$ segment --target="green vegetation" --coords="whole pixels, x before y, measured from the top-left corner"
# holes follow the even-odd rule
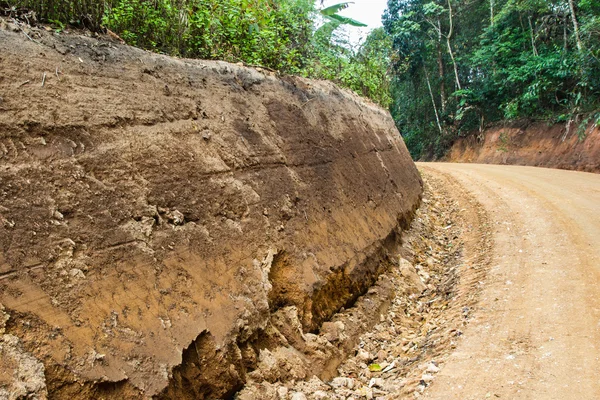
[[[390,103],[388,74],[390,42],[383,30],[375,31],[360,49],[353,49],[338,31],[340,26],[366,26],[360,22],[337,14],[352,3],[346,2],[318,10],[314,0],[5,0],[14,13],[21,8],[33,10],[40,22],[53,23],[60,31],[68,24],[95,30],[109,29],[129,44],[161,53],[190,58],[215,59],[263,66],[286,73],[321,79],[328,79],[370,98],[387,108]]]
[[[313,0],[3,0],[15,15],[20,7],[35,10],[38,20],[53,23],[58,32],[69,25],[82,26],[94,30],[110,29],[130,44],[154,51],[184,57],[215,59],[264,66],[286,73],[331,80],[375,101],[390,110],[413,156],[431,158],[441,156],[458,136],[483,129],[490,122],[525,118],[567,122],[583,138],[587,125],[600,120],[600,0],[388,0],[388,9],[383,17],[384,28],[374,30],[357,50],[348,43],[339,27],[365,26],[360,22],[340,15],[339,11],[352,6],[350,1],[319,9]]]
[[[414,157],[440,157],[457,136],[483,128],[488,122],[526,118],[568,122],[578,125],[581,135],[589,122],[598,121],[600,86],[600,3],[596,0],[435,0],[389,0],[384,25],[393,42],[394,56],[393,63],[394,75],[392,112]]]

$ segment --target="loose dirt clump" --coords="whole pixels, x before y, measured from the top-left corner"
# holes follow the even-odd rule
[[[373,300],[366,297],[359,299],[356,306],[334,316],[329,330],[322,331],[314,341],[323,343],[322,348],[338,348],[347,358],[343,360],[337,359],[339,366],[329,375],[311,373],[312,363],[297,363],[293,357],[286,357],[286,364],[273,363],[271,368],[279,371],[279,380],[249,384],[237,397],[241,400],[256,398],[267,399],[317,400],[326,399],[394,399],[420,395],[434,379],[443,366],[444,357],[454,348],[471,316],[476,310],[477,298],[486,273],[491,241],[487,219],[481,206],[451,180],[425,175],[425,194],[422,205],[405,238],[404,245],[393,266],[380,280],[380,285],[389,284],[391,290],[378,299],[384,304],[375,314],[374,326],[369,329],[355,315],[364,315],[361,308]],[[301,370],[302,374],[288,375],[286,370]],[[343,343],[356,343],[344,349]],[[448,185],[454,185],[452,192],[447,189]],[[449,195],[458,192],[460,197]]]

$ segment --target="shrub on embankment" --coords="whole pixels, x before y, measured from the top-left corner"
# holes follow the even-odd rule
[[[39,21],[53,24],[59,31],[69,25],[100,31],[107,29],[117,34],[128,44],[148,50],[181,57],[217,60],[267,67],[283,73],[328,80],[351,89],[385,107],[390,104],[389,81],[387,73],[390,43],[382,29],[375,30],[359,48],[352,47],[336,27],[349,22],[317,23],[321,17],[313,0],[52,0],[0,0],[0,6],[8,16],[23,16],[29,22]]]

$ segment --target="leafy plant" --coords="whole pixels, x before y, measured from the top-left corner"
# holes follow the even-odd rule
[[[367,25],[351,18],[339,15],[338,12],[348,8],[350,4],[353,4],[353,2],[344,2],[319,10],[320,14],[327,19],[334,23],[342,24],[346,24],[358,27],[366,27]]]

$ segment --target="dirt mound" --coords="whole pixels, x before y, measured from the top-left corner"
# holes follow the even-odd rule
[[[600,172],[600,128],[591,125],[587,130],[584,139],[579,139],[575,125],[556,124],[551,126],[543,123],[516,123],[508,126],[496,126],[485,131],[479,136],[475,135],[460,139],[453,145],[445,159],[446,161],[537,166],[594,172]]]
[[[314,332],[338,310],[350,305],[371,286],[390,264],[387,256],[396,254],[402,229],[407,226],[419,202],[423,184],[388,113],[331,84],[280,76],[267,72],[219,62],[175,59],[85,36],[61,35],[0,22],[0,209],[0,301],[9,317],[5,335],[21,353],[41,361],[47,388],[35,389],[54,398],[131,398],[153,396],[168,398],[225,398],[241,387],[258,364],[261,350],[278,347],[283,339],[270,318],[281,310],[295,309],[302,332]]]

